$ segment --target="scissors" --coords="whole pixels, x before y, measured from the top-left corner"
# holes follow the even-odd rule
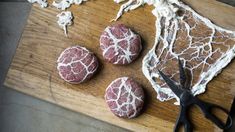
[[[162,72],[163,71],[158,70],[159,73],[163,79],[172,91],[180,100],[180,113],[177,120],[174,128],[174,132],[178,132],[180,128],[181,125],[184,126],[184,131],[187,132],[192,132],[193,128],[191,124],[191,123],[187,117],[187,112],[192,105],[195,105],[199,107],[206,118],[213,122],[215,124],[220,128],[225,130],[226,129],[230,128],[232,125],[232,117],[230,116],[228,111],[224,108],[218,105],[206,102],[199,99],[192,94],[189,88],[191,87],[186,83],[188,83],[187,79],[186,72],[179,58],[178,60],[179,65],[180,81],[178,86],[172,79],[171,79]],[[216,115],[212,113],[213,108],[214,109],[218,109],[221,110],[228,115],[228,120],[227,124],[222,122]]]

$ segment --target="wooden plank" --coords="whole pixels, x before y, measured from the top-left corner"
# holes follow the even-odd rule
[[[141,61],[144,56],[153,45],[155,33],[155,18],[151,13],[152,7],[146,5],[145,7],[125,14],[118,22],[123,23],[130,27],[142,36],[144,49],[139,58],[132,64],[125,66],[116,66],[108,63],[103,60],[101,52],[99,48],[99,37],[101,33],[106,26],[112,24],[108,21],[114,18],[120,6],[111,1],[98,1],[89,1],[79,6],[72,6],[70,9],[75,17],[74,21],[74,25],[68,28],[69,38],[65,37],[62,30],[58,26],[56,22],[56,15],[59,11],[51,7],[43,9],[36,5],[33,6],[21,39],[5,81],[5,85],[16,90],[61,106],[90,116],[133,131],[172,131],[178,112],[178,107],[172,105],[174,101],[164,102],[159,102],[156,98],[156,94],[148,81],[141,72]],[[104,101],[104,93],[106,88],[112,80],[122,76],[128,76],[132,77],[140,83],[144,88],[147,97],[145,107],[142,114],[137,118],[129,120],[116,117],[110,112]],[[99,59],[100,65],[99,72],[89,81],[85,83],[77,85],[73,85],[66,83],[60,79],[56,69],[56,61],[59,54],[66,48],[76,44],[85,46],[96,54]],[[232,62],[218,77],[216,77],[209,83],[207,92],[199,97],[210,102],[215,103],[224,107],[230,109],[235,93],[235,63]],[[186,2],[194,8],[201,14],[208,17],[216,23],[230,29],[235,29],[234,20],[235,9],[231,7],[213,0],[204,0],[199,3],[195,0],[186,0]],[[192,108],[191,112],[193,122],[197,130],[210,131],[219,129],[210,122],[205,119],[198,109]],[[225,121],[226,115],[220,115]],[[214,12],[219,9],[219,12]]]

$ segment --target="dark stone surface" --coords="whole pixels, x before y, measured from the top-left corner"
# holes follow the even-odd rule
[[[232,6],[235,6],[235,0],[216,0],[227,4],[228,4]]]

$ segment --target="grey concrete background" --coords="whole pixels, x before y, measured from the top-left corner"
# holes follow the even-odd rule
[[[107,132],[111,131],[116,132],[128,131],[118,127],[108,124],[86,116],[79,113],[73,112],[63,108],[54,105],[47,102],[42,101],[7,88],[2,85],[4,81],[6,74],[12,59],[19,40],[25,24],[29,12],[32,6],[24,0],[1,0],[0,3],[0,132],[69,132],[94,132],[98,131]],[[235,0],[220,0],[226,3],[233,5],[235,5]],[[235,113],[235,108],[234,104],[231,114]],[[234,125],[229,131],[231,132],[235,130]]]

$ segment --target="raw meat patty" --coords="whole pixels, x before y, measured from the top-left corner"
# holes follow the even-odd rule
[[[66,49],[61,53],[57,61],[57,64],[58,62],[57,68],[59,72],[60,77],[66,81],[71,83],[75,83],[75,84],[83,82],[91,78],[93,74],[94,74],[98,67],[98,61],[95,55],[84,47],[80,46],[74,46]]]
[[[118,78],[112,82],[111,83],[107,88],[106,90],[105,97],[106,102],[108,105],[110,109],[116,116],[126,118],[132,118],[137,116],[140,112],[143,106],[144,102],[144,93],[142,87],[136,82],[132,79],[127,77],[120,77],[122,78]]]
[[[131,31],[131,30],[124,25],[122,24],[114,24],[116,25],[106,27],[102,34],[100,38],[100,47],[103,53],[103,55],[104,59],[111,63],[116,64],[128,64],[130,63],[137,58],[139,54],[142,49],[141,40],[140,36]]]

